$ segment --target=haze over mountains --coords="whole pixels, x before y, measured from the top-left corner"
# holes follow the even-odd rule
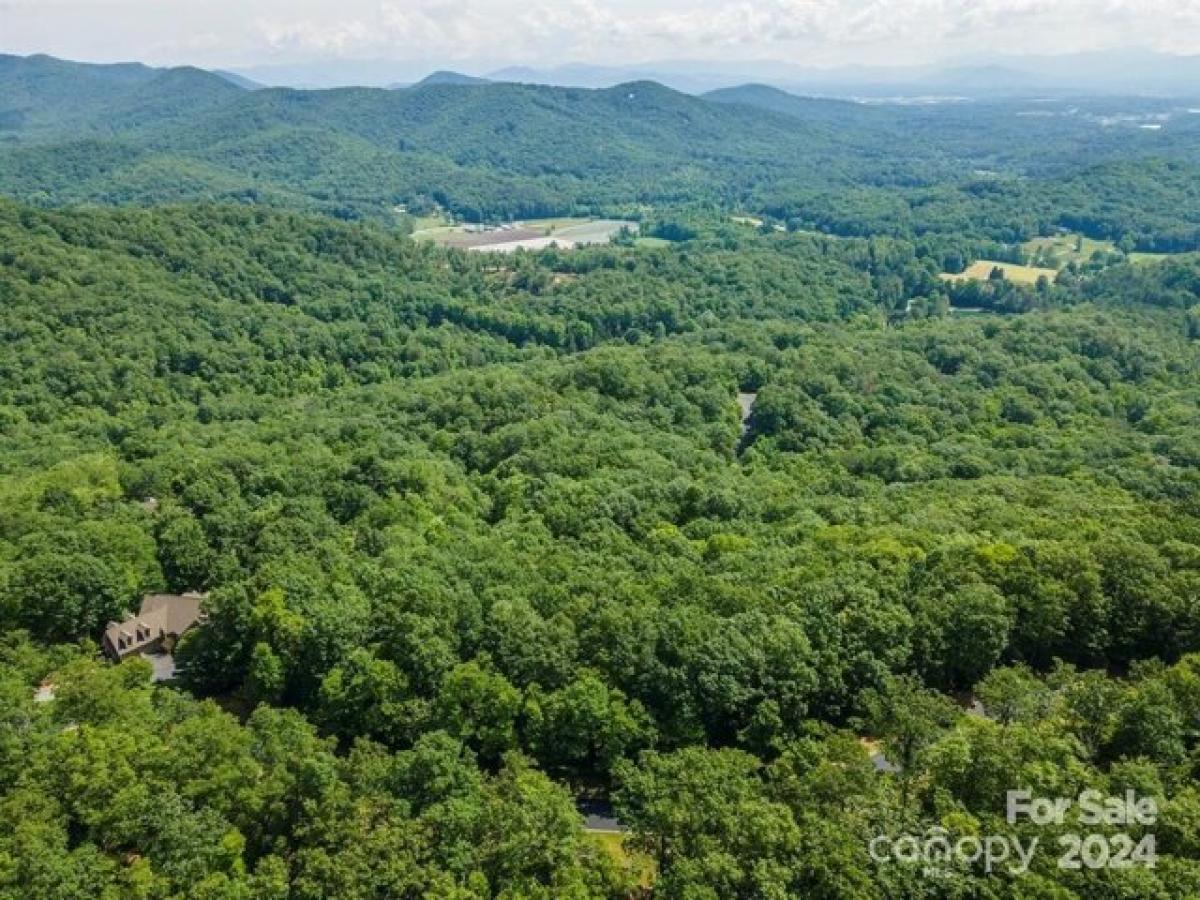
[[[763,83],[791,91],[837,97],[919,96],[933,94],[976,96],[1123,94],[1152,94],[1168,96],[1200,96],[1200,57],[1171,55],[1136,49],[1053,56],[988,55],[969,60],[915,67],[855,66],[819,68],[783,61],[732,61],[728,62],[669,60],[627,65],[570,64],[555,66],[460,67],[466,77],[570,87],[602,88],[637,80],[653,80],[679,91],[696,94],[747,83]],[[417,83],[429,72],[442,69],[434,62],[407,63],[382,60],[339,60],[281,66],[260,66],[237,69],[237,73],[262,84],[293,87],[390,86]]]

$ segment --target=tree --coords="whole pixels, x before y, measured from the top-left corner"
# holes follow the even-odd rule
[[[317,717],[327,727],[347,741],[360,736],[395,744],[403,733],[406,722],[404,703],[408,696],[406,680],[393,662],[379,659],[367,648],[354,650],[342,664],[333,668],[323,679],[319,690]]]
[[[631,829],[638,845],[655,856],[660,874],[655,889],[668,897],[697,896],[783,896],[795,891],[793,866],[801,837],[788,808],[769,799],[760,776],[760,763],[742,751],[689,748],[669,754],[646,753],[637,765],[623,761],[616,769],[621,787],[614,797],[619,816]]]
[[[517,745],[516,723],[521,707],[521,694],[505,677],[473,659],[458,666],[445,676],[435,703],[435,721],[450,734],[461,740],[478,753],[483,760],[493,764]]]
[[[544,696],[533,693],[526,701],[524,716],[531,746],[536,757],[550,768],[567,772],[576,777],[606,777],[616,760],[651,743],[652,726],[640,702],[629,703],[620,691],[608,688],[594,673],[585,673],[564,688]]]
[[[882,740],[888,760],[899,769],[906,805],[913,779],[919,775],[923,754],[937,739],[945,728],[954,721],[957,711],[951,700],[927,689],[911,676],[897,676],[890,679],[882,690],[866,690],[859,701],[864,713],[864,722],[870,733]]]
[[[174,589],[182,591],[197,590],[208,586],[213,557],[202,527],[189,511],[177,509],[162,510],[157,531],[159,559],[168,582]]]
[[[109,562],[90,555],[68,552],[41,552],[19,562],[8,583],[6,604],[15,614],[16,619],[42,638],[51,641],[68,641],[99,634],[107,622],[122,619],[127,609],[132,607],[135,595]]]
[[[1148,679],[1125,693],[1121,698],[1116,711],[1114,729],[1106,748],[1106,754],[1114,758],[1127,758],[1144,757],[1163,766],[1178,765],[1186,757],[1185,726],[1169,690],[1159,679]]]
[[[1027,721],[1042,716],[1050,703],[1050,690],[1025,665],[992,670],[975,688],[975,696],[982,705],[986,715],[1005,725],[1020,721]]]
[[[251,656],[245,684],[246,697],[253,703],[278,703],[282,697],[285,686],[285,673],[283,664],[267,642],[258,642],[254,647]]]
[[[1013,622],[1013,615],[1009,602],[997,589],[987,584],[966,584],[951,593],[925,599],[917,618],[918,651],[925,661],[925,668],[937,685],[952,689],[973,685],[997,663],[1008,644]]]

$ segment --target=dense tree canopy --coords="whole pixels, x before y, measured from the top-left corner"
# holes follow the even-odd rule
[[[1099,101],[1034,123],[1003,103],[990,110],[873,108],[747,92],[700,100],[645,84],[598,92],[487,85],[429,85],[409,91],[245,92],[205,73],[121,67],[80,72],[51,60],[0,61],[0,188],[27,201],[0,201],[0,897],[110,897],[670,897],[1194,897],[1200,891],[1200,262],[1191,254],[1151,262],[1133,252],[1196,247],[1194,123],[1154,135],[1098,127]],[[1020,787],[1047,798],[1133,791],[1157,803],[1157,866],[1071,871],[1046,852],[1022,876],[961,862],[930,872],[872,856],[872,839],[907,834],[1030,838],[1031,825],[1005,819],[1006,792]],[[408,239],[397,203],[434,206],[469,218],[605,210],[639,217],[650,239],[576,250],[477,254]],[[177,679],[155,684],[143,659],[112,665],[96,651],[104,626],[159,591],[205,591],[204,618],[176,647]],[[1062,228],[1115,242],[1024,285],[1003,267],[1029,261],[1019,241]],[[584,830],[576,802],[611,801],[627,833],[620,851]],[[1037,832],[1048,845],[1080,825],[1077,818]],[[982,259],[992,278],[949,278]]]
[[[878,878],[859,838],[884,823],[996,814],[986,775],[1048,760],[1104,785],[1141,765],[1160,796],[1184,804],[1194,746],[1187,654],[1200,649],[1197,354],[1187,316],[1197,297],[1195,263],[1107,270],[1045,292],[1025,316],[936,316],[894,324],[880,278],[921,262],[915,247],[792,236],[700,236],[679,250],[608,249],[517,258],[507,273],[477,256],[421,246],[370,228],[219,206],[136,212],[45,213],[4,205],[3,512],[0,563],[4,624],[48,643],[87,640],[148,590],[209,590],[208,619],[178,650],[184,687],[245,709],[245,722],[147,685],[143,668],[47,657],[10,637],[13,675],[9,802],[34,810],[45,857],[30,871],[31,810],[9,827],[10,883],[68,895],[135,881],[145,894],[215,890],[314,897],[377,890],[416,897],[452,884],[470,894],[619,895],[624,875],[581,838],[569,796],[537,771],[584,791],[615,789],[629,826],[657,868],[663,895],[870,894]],[[966,691],[979,683],[996,720],[964,720],[949,702],[896,697],[895,691]],[[1111,686],[1061,666],[1127,668],[1150,656],[1181,663]],[[902,774],[876,777],[846,728],[878,736]],[[1161,869],[1157,889],[1178,897],[1197,875],[1181,862]],[[748,438],[738,447],[737,389],[758,391]],[[33,683],[53,673],[58,698],[28,721]],[[824,779],[837,777],[865,798],[852,814]],[[1031,753],[1029,761],[954,755],[981,740],[993,754]],[[900,302],[941,286],[915,277],[899,287]],[[442,775],[405,782],[407,766],[431,766]],[[1079,737],[1045,740],[1067,716]]]

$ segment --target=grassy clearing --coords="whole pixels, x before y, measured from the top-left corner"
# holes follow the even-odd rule
[[[412,217],[414,231],[430,230],[454,225],[452,221],[440,212],[426,216],[416,216]]]
[[[1132,263],[1140,265],[1155,263],[1168,259],[1178,254],[1144,252],[1133,252],[1128,255],[1128,259]]]
[[[429,240],[434,239],[440,235],[454,233],[458,228],[450,218],[441,212],[425,216],[411,216],[412,228],[411,236],[415,239]]]
[[[598,219],[596,220],[576,220],[573,224],[562,225],[549,232],[549,236],[585,244],[592,243],[607,243],[623,226],[636,228],[635,223],[610,219]]]
[[[1030,260],[1035,265],[1049,261],[1056,261],[1061,268],[1072,262],[1083,264],[1090,262],[1096,253],[1110,254],[1118,251],[1113,241],[1097,240],[1075,235],[1062,235],[1060,236],[1034,239],[1022,245]],[[1141,265],[1159,262],[1182,254],[1148,252],[1130,252],[1126,257],[1130,263]]]
[[[942,278],[949,281],[966,280],[987,280],[994,268],[1000,268],[1008,280],[1018,284],[1035,285],[1042,275],[1053,281],[1059,272],[1054,269],[1029,266],[1023,266],[991,260],[979,260],[967,268],[965,272],[957,274],[942,274]]]
[[[549,235],[561,229],[585,225],[595,220],[579,217],[555,218],[526,220],[522,223],[527,227],[543,231]]]
[[[463,233],[461,229],[455,226],[441,226],[412,231],[411,237],[416,240],[426,240],[438,242],[442,242],[456,234]]]
[[[648,249],[662,248],[672,246],[672,242],[666,239],[653,237],[641,237],[635,239],[634,243],[636,247]]]
[[[1043,275],[1053,282],[1060,270],[1073,263],[1083,266],[1090,263],[1096,254],[1112,254],[1118,252],[1113,241],[1102,241],[1071,234],[1036,238],[1021,245],[1032,265],[1023,265],[980,259],[961,273],[943,273],[940,277],[947,281],[972,280],[984,281],[988,279],[993,269],[999,267],[1010,282],[1034,287]],[[1123,258],[1136,265],[1147,265],[1165,260],[1179,254],[1133,252]],[[1106,262],[1121,258],[1119,254]]]
[[[1030,261],[1036,264],[1039,260],[1055,262],[1059,269],[1071,262],[1079,264],[1089,262],[1096,253],[1108,254],[1116,250],[1115,244],[1111,241],[1094,240],[1080,235],[1067,234],[1048,237],[1038,237],[1027,242],[1021,246]],[[1047,268],[1054,268],[1054,265],[1042,265]]]

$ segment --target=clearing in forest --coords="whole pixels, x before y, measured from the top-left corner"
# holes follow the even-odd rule
[[[961,273],[940,275],[946,281],[971,280],[985,281],[989,279],[993,270],[998,267],[1004,274],[1006,279],[1017,284],[1035,285],[1043,275],[1053,283],[1059,272],[1054,269],[1020,265],[990,260],[978,260]]]
[[[1054,268],[1060,269],[1072,262],[1080,264],[1090,262],[1095,254],[1108,254],[1116,251],[1116,246],[1112,241],[1097,240],[1074,234],[1061,234],[1053,236],[1039,237],[1023,243],[1022,248],[1033,267]]]
[[[555,218],[513,222],[496,225],[459,225],[414,231],[413,238],[420,240],[429,240],[442,245],[477,251],[510,252],[520,249],[538,250],[554,245],[566,249],[587,245],[608,243],[624,227],[637,231],[637,223],[617,220],[574,218]]]

